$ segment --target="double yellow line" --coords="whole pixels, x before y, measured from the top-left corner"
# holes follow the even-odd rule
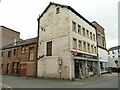
[[[5,84],[2,84],[2,87],[5,88],[10,88],[8,89],[12,90],[12,87],[9,86]]]

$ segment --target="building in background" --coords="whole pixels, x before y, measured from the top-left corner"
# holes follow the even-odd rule
[[[39,40],[38,45],[38,58],[39,58],[37,66],[37,76],[40,77],[52,78],[69,79],[71,80],[77,78],[85,78],[94,75],[98,75],[99,72],[97,56],[97,52],[96,33],[96,27],[72,8],[70,6],[53,3],[50,3],[38,19],[38,36]]]
[[[108,49],[108,67],[110,67],[114,73],[114,71],[117,71],[117,66],[115,62],[115,60],[118,60],[118,67],[119,65],[120,66],[120,60],[119,57],[120,59],[120,46],[116,46],[114,47],[110,47],[112,48]],[[120,67],[119,70],[120,72]]]
[[[105,33],[105,29],[95,21],[93,21],[92,24],[96,27],[97,39],[97,48],[98,54],[98,58],[100,65],[99,63],[100,70],[100,74],[108,72],[107,71],[107,65],[108,59],[108,55],[106,47],[106,40]]]
[[[19,41],[20,39],[20,32],[15,31],[11,29],[4,26],[0,26],[0,65],[3,65],[2,64],[2,63],[4,52],[2,52],[2,48],[7,45],[13,43],[15,41]],[[1,67],[2,67],[3,66],[1,66]]]
[[[37,38],[32,38],[30,39],[17,41],[8,45],[3,47],[2,55],[3,59],[4,57],[2,66],[3,74],[19,75],[22,76],[36,76],[36,56],[37,42]],[[3,54],[4,52],[4,56]]]

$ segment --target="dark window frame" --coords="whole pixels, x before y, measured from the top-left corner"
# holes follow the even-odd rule
[[[52,56],[52,41],[48,42],[47,41],[46,50],[46,56]]]

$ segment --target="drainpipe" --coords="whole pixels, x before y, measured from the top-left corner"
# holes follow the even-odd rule
[[[40,20],[39,22],[40,18],[37,19],[38,23],[38,28],[37,37],[37,41],[36,50],[36,54],[35,67],[35,77],[37,77],[37,70],[38,66],[37,68],[38,55],[38,49],[39,37],[39,30]]]

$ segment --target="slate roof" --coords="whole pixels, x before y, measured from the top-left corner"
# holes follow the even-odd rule
[[[82,19],[87,23],[96,29],[96,27],[90,22],[81,15],[71,7],[66,5],[59,4],[52,2],[51,1],[47,7],[39,17],[37,20],[39,20],[49,8],[52,4],[53,5],[64,7],[70,10]]]
[[[110,47],[112,48],[108,49],[108,51],[117,50],[115,49],[120,49],[120,46],[116,46],[114,47]]]
[[[17,41],[15,45],[15,43],[12,43],[2,48],[2,49],[6,49],[16,47],[24,45],[27,45],[37,43],[37,37],[33,38],[30,39]]]

